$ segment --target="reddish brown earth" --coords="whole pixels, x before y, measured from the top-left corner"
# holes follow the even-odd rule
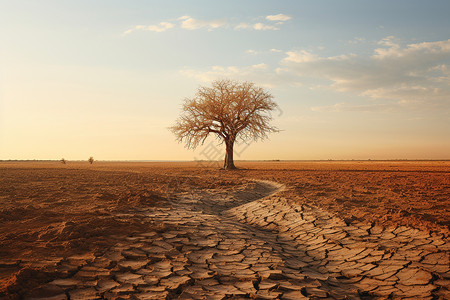
[[[441,232],[448,237],[450,225],[450,161],[419,161],[417,162],[328,162],[268,163],[263,167],[268,169],[262,171],[262,165],[248,163],[250,177],[255,177],[271,179],[284,183],[289,187],[285,195],[294,200],[302,203],[315,205],[337,214],[348,222],[355,220],[371,222],[384,225],[406,225],[418,228]]]
[[[208,189],[228,189],[242,185],[252,179],[265,179],[285,184],[287,188],[282,195],[294,201],[320,207],[336,214],[348,222],[362,221],[384,225],[405,225],[442,233],[448,238],[450,217],[450,161],[431,162],[238,162],[237,166],[242,169],[235,171],[222,171],[217,166],[204,163],[109,163],[96,162],[92,166],[85,163],[25,163],[4,162],[0,164],[0,295],[14,297],[21,294],[22,290],[50,280],[56,276],[51,270],[40,270],[40,262],[85,252],[101,253],[116,243],[117,236],[154,230],[163,231],[169,229],[160,224],[151,223],[138,217],[129,219],[117,218],[120,214],[144,207],[168,205],[168,200],[175,192]]]

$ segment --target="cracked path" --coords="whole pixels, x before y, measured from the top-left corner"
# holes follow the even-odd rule
[[[43,288],[51,291],[54,299],[221,299],[227,298],[290,299],[371,299],[375,298],[450,299],[450,276],[449,257],[450,243],[441,236],[402,226],[385,228],[364,224],[348,225],[338,218],[318,209],[294,204],[274,194],[283,187],[273,182],[257,181],[248,188],[229,193],[210,190],[192,194],[187,193],[179,194],[172,201],[172,207],[141,209],[138,214],[162,223],[173,225],[177,229],[161,233],[153,231],[127,237],[101,256],[74,256],[55,262],[59,270],[66,275],[47,284]]]

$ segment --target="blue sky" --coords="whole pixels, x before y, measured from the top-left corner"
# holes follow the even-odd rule
[[[101,159],[202,160],[202,148],[192,151],[184,149],[167,129],[176,120],[183,98],[193,96],[199,85],[208,85],[211,80],[222,78],[253,81],[273,94],[281,110],[274,113],[274,124],[283,130],[266,141],[241,147],[237,159],[343,159],[450,158],[450,17],[450,2],[443,1],[25,1],[0,1],[0,159],[84,159],[91,156]]]

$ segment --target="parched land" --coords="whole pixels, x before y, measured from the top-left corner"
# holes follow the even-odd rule
[[[144,299],[213,297],[218,299],[234,297],[247,298],[285,299],[350,298],[407,297],[424,299],[449,298],[450,161],[400,162],[331,162],[237,162],[238,171],[222,171],[217,164],[207,162],[177,163],[69,163],[65,165],[56,162],[24,163],[0,162],[0,297],[12,299],[29,298],[76,299]]]

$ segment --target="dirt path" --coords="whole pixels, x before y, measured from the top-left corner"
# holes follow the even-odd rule
[[[122,242],[114,246],[104,255],[96,257],[92,255],[70,257],[55,263],[60,271],[67,274],[32,293],[31,298],[38,298],[40,294],[48,299],[158,299],[165,298],[199,299],[250,298],[273,299],[313,299],[322,298],[345,299],[360,299],[385,298],[389,295],[400,298],[423,299],[450,298],[449,243],[439,236],[406,227],[387,228],[375,227],[365,224],[349,225],[323,211],[293,204],[275,195],[283,187],[272,182],[259,181],[244,189],[227,192],[208,190],[194,193],[177,194],[171,201],[171,207],[140,210],[137,214],[170,225],[175,229],[161,233],[153,231],[124,238]],[[133,216],[121,215],[126,219]]]

